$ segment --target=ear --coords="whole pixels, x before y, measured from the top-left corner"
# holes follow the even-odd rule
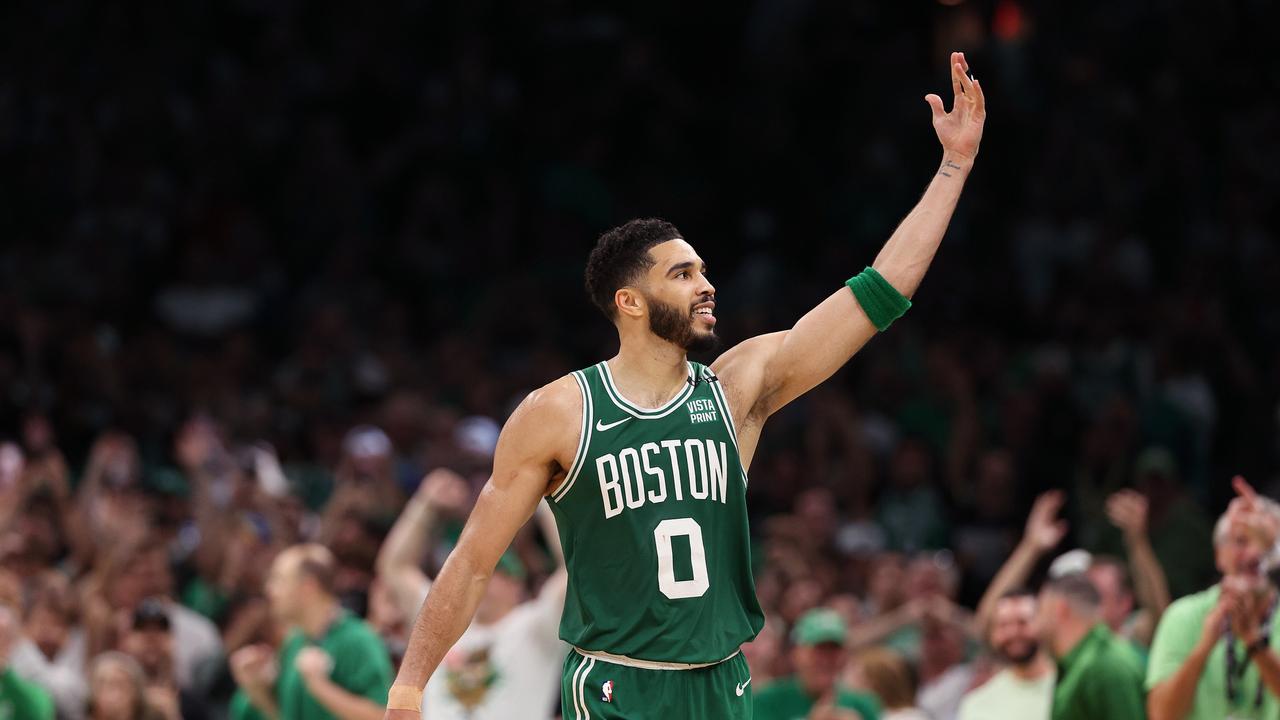
[[[631,287],[625,287],[618,289],[615,293],[615,306],[620,316],[627,316],[637,318],[643,316],[646,309],[644,299],[640,293],[635,289]]]
[[[1071,605],[1065,598],[1060,597],[1055,599],[1055,616],[1059,623],[1068,621],[1073,617],[1073,611]]]

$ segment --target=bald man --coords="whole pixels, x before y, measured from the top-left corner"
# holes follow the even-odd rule
[[[286,549],[275,559],[266,582],[266,594],[275,620],[289,629],[285,640],[277,654],[267,645],[247,646],[231,655],[232,672],[240,689],[232,703],[231,715],[234,720],[315,720],[323,717],[344,720],[380,720],[393,674],[387,650],[374,630],[340,606],[333,590],[335,561],[326,547],[305,543]]]

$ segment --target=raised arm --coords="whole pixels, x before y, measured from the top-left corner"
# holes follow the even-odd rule
[[[1028,518],[1023,538],[992,580],[980,601],[975,614],[975,632],[982,638],[986,639],[991,618],[998,600],[1008,591],[1025,584],[1041,558],[1059,544],[1067,531],[1067,522],[1056,517],[1066,499],[1061,491],[1049,491],[1037,497]]]
[[[1144,645],[1149,645],[1160,618],[1171,601],[1165,574],[1150,542],[1147,529],[1148,503],[1144,496],[1134,490],[1123,490],[1114,494],[1107,500],[1106,513],[1111,522],[1122,531],[1133,581],[1134,594],[1145,615],[1138,640]]]
[[[378,579],[387,587],[398,610],[407,618],[415,617],[432,582],[421,567],[422,559],[432,545],[441,512],[461,511],[470,495],[465,479],[450,470],[441,468],[427,474],[393,526],[378,554],[376,568]]]
[[[735,401],[749,403],[742,410],[753,416],[766,417],[827,378],[849,360],[877,331],[872,315],[846,286],[839,289],[799,320],[791,330],[753,338],[726,352],[713,367],[726,382],[726,390],[733,385]],[[955,98],[952,112],[945,112],[940,97],[930,94],[926,98],[933,112],[933,125],[944,150],[940,167],[920,201],[899,225],[871,265],[900,296],[910,298],[918,288],[946,230],[977,153],[985,119],[985,103],[980,85],[966,74],[967,66],[962,53],[951,53],[951,73]]]
[[[566,437],[566,428],[576,428],[580,420],[581,397],[572,379],[564,378],[531,394],[512,415],[503,430],[496,449],[492,477],[481,492],[457,545],[438,575],[420,611],[389,698],[387,720],[408,720],[419,717],[420,692],[442,659],[468,626],[499,559],[556,479],[572,460],[566,460],[565,446],[574,447],[578,437]]]

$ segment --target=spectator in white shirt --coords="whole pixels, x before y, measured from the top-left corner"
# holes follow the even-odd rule
[[[540,506],[537,518],[549,546],[560,566],[532,599],[526,599],[524,567],[510,550],[500,561],[470,627],[448,653],[426,687],[423,702],[423,716],[432,720],[504,720],[515,717],[542,720],[552,717],[567,647],[557,636],[567,585],[562,553],[553,518],[546,506]],[[416,617],[432,583],[420,566],[442,514],[464,514],[471,496],[467,481],[449,470],[436,470],[426,477],[396,523],[378,556],[378,580],[385,585],[409,623]]]

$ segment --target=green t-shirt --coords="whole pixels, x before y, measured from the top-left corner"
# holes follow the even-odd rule
[[[294,666],[296,656],[305,647],[317,645],[329,655],[333,662],[330,678],[332,682],[349,692],[385,706],[387,695],[393,676],[389,655],[381,639],[365,622],[344,611],[317,644],[297,630],[291,631],[278,653],[279,671],[275,692],[281,720],[335,720],[335,716],[328,712],[307,690],[303,679]],[[254,708],[243,691],[238,691],[231,705],[231,717],[235,720],[264,720],[264,715]]]
[[[1145,698],[1141,666],[1137,655],[1126,642],[1117,638],[1103,625],[1099,624],[1092,629],[1074,648],[1058,661],[1058,684],[1054,691],[1052,720],[1095,720],[1099,718],[1110,720],[1145,720]]]
[[[753,720],[805,720],[815,701],[803,688],[797,677],[793,676],[774,681],[765,685],[753,694]],[[837,707],[853,710],[859,713],[863,720],[879,720],[879,703],[874,696],[837,687],[836,702]]]
[[[183,605],[199,613],[215,623],[219,623],[226,611],[230,600],[226,594],[215,585],[197,576],[188,583],[183,590],[181,600]]]
[[[1162,617],[1153,640],[1146,677],[1146,686],[1149,690],[1174,674],[1190,654],[1201,637],[1205,618],[1218,602],[1221,587],[1216,585],[1206,590],[1181,598],[1170,605]],[[1260,681],[1257,669],[1252,662],[1247,664],[1235,703],[1229,703],[1226,694],[1226,644],[1219,640],[1211,651],[1197,685],[1190,712],[1185,716],[1186,720],[1219,720],[1224,717],[1280,720],[1280,704],[1272,694],[1264,691],[1261,707],[1255,708],[1254,704]],[[1280,613],[1274,613],[1271,623],[1272,649],[1280,640]],[[1238,658],[1244,658],[1244,645],[1237,639],[1234,647]]]
[[[39,686],[21,679],[11,669],[7,668],[0,672],[0,720],[54,720],[54,706],[51,698],[46,691]]]
[[[995,675],[985,683],[964,696],[959,707],[958,720],[1049,720],[1056,677],[1055,672],[1046,672],[1042,677],[1032,680],[1025,680],[1017,676],[1008,668]]]

